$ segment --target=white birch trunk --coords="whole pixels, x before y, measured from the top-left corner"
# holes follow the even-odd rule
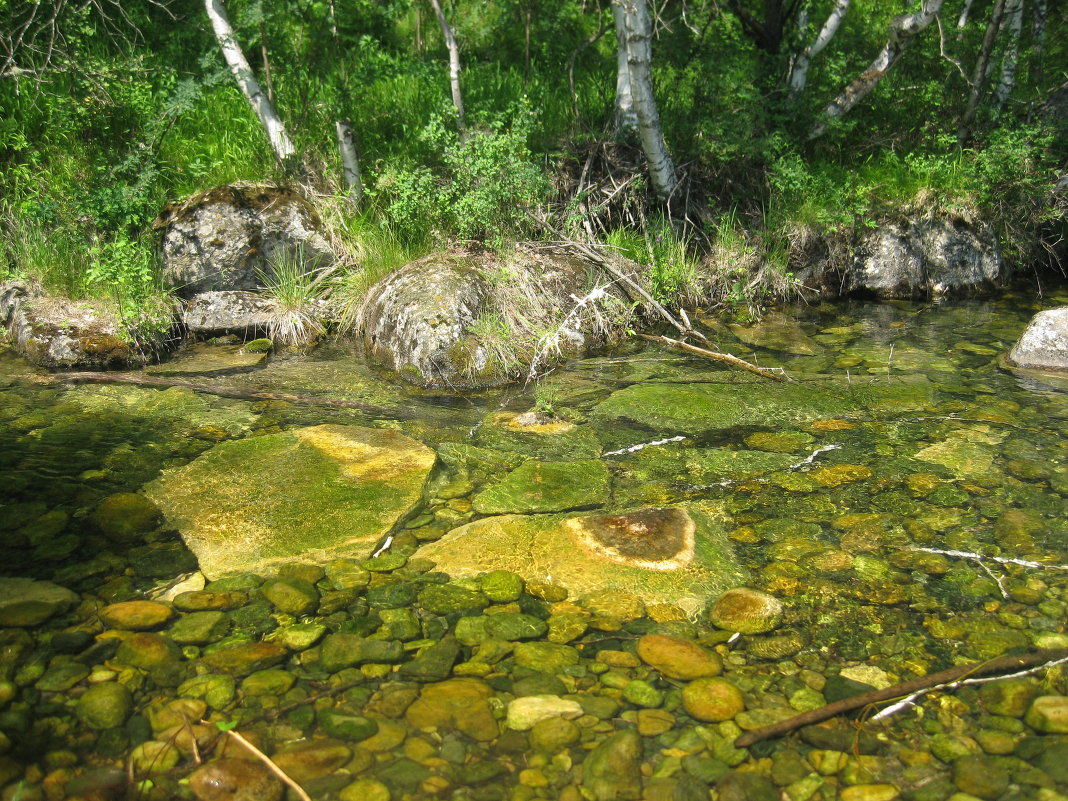
[[[353,202],[358,204],[362,199],[364,190],[360,173],[358,156],[354,145],[352,128],[349,120],[336,120],[336,134],[340,156],[341,156],[343,177],[348,188],[348,196]]]
[[[222,0],[205,0],[205,7],[218,42],[228,66],[239,88],[260,120],[278,161],[284,166],[289,167],[295,153],[295,149],[282,121],[257,80],[235,36],[227,16]]]
[[[617,40],[617,76],[615,100],[615,129],[617,137],[624,139],[632,138],[637,134],[639,125],[631,88],[630,67],[627,48],[626,27],[623,8],[613,2],[612,10]]]
[[[789,80],[789,95],[793,100],[802,92],[807,82],[807,76],[811,60],[824,49],[836,33],[850,5],[851,0],[836,0],[835,5],[825,22],[815,40],[798,54],[794,61]]]
[[[975,118],[989,72],[990,57],[993,51],[997,33],[1000,28],[1007,0],[996,0],[991,12],[991,18],[988,24],[972,76],[972,84],[968,102],[959,124],[958,131],[958,142],[962,147],[970,138],[972,124]]]
[[[1015,83],[1015,75],[1019,53],[1019,43],[1023,18],[1023,0],[1009,0],[1006,9],[1007,34],[1008,38],[1002,58],[1001,73],[998,84],[994,92],[994,108],[996,113],[1001,111],[1012,93]]]
[[[814,138],[825,132],[830,121],[841,118],[875,88],[904,53],[912,38],[926,28],[933,21],[943,5],[943,0],[921,0],[921,8],[915,13],[901,15],[892,20],[886,45],[868,68],[842,90],[839,95],[824,108],[823,119],[816,124],[809,138]]]
[[[440,25],[449,55],[449,74],[452,99],[457,119],[458,129],[462,136],[466,129],[463,103],[460,84],[461,65],[458,45],[453,31],[446,18],[438,0],[429,0]]]
[[[959,41],[963,34],[963,30],[967,25],[973,0],[965,0],[962,10],[958,18],[957,27],[959,32],[958,39]]]
[[[661,200],[667,201],[677,183],[673,162],[668,152],[663,135],[652,85],[651,62],[651,23],[646,0],[613,0],[613,7],[617,5],[625,12],[621,15],[624,26],[631,89],[642,148],[647,160],[651,183],[654,191]]]

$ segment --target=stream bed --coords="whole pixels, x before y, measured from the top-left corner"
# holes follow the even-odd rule
[[[241,733],[315,799],[385,801],[404,798],[725,801],[1059,800],[1068,797],[1068,677],[1062,664],[1021,677],[936,691],[877,721],[871,709],[740,749],[737,736],[845,697],[1002,655],[1068,647],[1068,379],[1003,369],[1000,360],[1037,309],[1068,304],[1063,288],[1036,302],[1009,295],[995,301],[822,305],[772,311],[759,323],[697,318],[720,348],[791,377],[781,385],[644,343],[561,367],[538,384],[463,395],[421,390],[388,380],[342,343],[272,357],[254,369],[219,374],[173,371],[173,380],[358,404],[358,408],[124,385],[39,386],[24,379],[33,370],[11,354],[0,355],[0,784],[6,799],[197,798],[212,801],[298,797],[228,732]],[[255,445],[342,427],[395,433],[430,454],[425,490],[371,554],[280,560],[267,569],[204,575],[176,529],[241,491],[280,493],[295,526],[327,516],[327,507],[297,491],[300,474],[280,462],[263,489],[242,472],[223,473],[200,509],[174,514],[167,482],[229,449]],[[649,580],[594,566],[572,541],[550,537],[577,530],[606,563],[644,562]],[[626,538],[648,527],[664,536],[640,547]],[[625,534],[598,541],[591,522]]]

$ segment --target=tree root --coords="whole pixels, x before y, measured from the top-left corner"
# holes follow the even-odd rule
[[[1006,656],[983,662],[948,669],[937,673],[903,682],[881,690],[877,690],[850,697],[801,714],[780,722],[744,733],[733,742],[735,747],[744,748],[767,739],[775,738],[799,728],[826,720],[841,714],[873,704],[891,700],[905,698],[918,691],[928,691],[942,687],[952,688],[972,676],[1015,671],[1030,667],[1041,666],[1068,659],[1068,649],[1047,649],[1020,656]]]
[[[685,342],[665,336],[658,336],[643,334],[637,335],[644,339],[668,345],[685,352],[700,356],[751,372],[774,381],[783,382],[788,379],[781,368],[763,368],[732,355],[695,346]]]

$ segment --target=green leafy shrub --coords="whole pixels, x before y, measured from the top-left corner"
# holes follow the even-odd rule
[[[434,164],[387,170],[380,178],[373,192],[391,222],[415,239],[420,237],[444,240],[449,238],[482,239],[520,234],[530,227],[526,211],[544,198],[548,188],[546,179],[527,146],[527,140],[534,118],[523,102],[505,114],[508,124],[498,119],[483,127],[472,128],[462,137],[450,128],[444,115],[435,115],[421,133],[420,138]]]

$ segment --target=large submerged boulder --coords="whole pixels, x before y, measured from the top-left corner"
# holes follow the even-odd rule
[[[150,361],[171,342],[161,333],[146,335],[133,327],[125,326],[118,315],[101,303],[47,295],[40,287],[21,281],[11,281],[0,284],[0,326],[6,329],[8,338],[18,352],[34,365],[47,368],[117,368],[142,366]]]
[[[1042,370],[1068,370],[1068,306],[1041,311],[1033,317],[1019,339],[1008,353],[1007,361],[1010,366]]]
[[[618,334],[621,327],[613,324],[628,308],[614,288],[598,292],[596,270],[579,258],[518,246],[504,257],[493,253],[455,250],[426,256],[387,276],[369,291],[359,326],[363,341],[371,357],[411,382],[425,386],[452,387],[490,386],[514,379],[526,370],[531,360],[581,355]],[[538,335],[549,331],[548,338],[538,343]],[[593,290],[597,302],[588,297]]]
[[[436,458],[434,451],[399,432],[340,425],[323,425],[222,443],[187,465],[164,471],[161,477],[144,488],[145,495],[159,506],[169,523],[178,529],[208,578],[246,571],[262,572],[289,561],[327,561],[340,557],[367,558],[380,539],[405,521],[417,508]]]
[[[292,189],[271,185],[235,184],[217,187],[166,207],[154,222],[153,227],[162,233],[163,272],[166,281],[180,296],[188,298],[207,291],[253,290],[262,287],[261,274],[270,274],[272,260],[285,253],[321,264],[333,260],[332,250],[321,232],[321,223],[311,206]]]
[[[549,581],[568,589],[574,598],[609,591],[629,592],[647,603],[669,603],[697,612],[708,599],[745,579],[726,534],[720,509],[696,505],[691,507],[641,508],[619,513],[572,516],[550,515],[504,515],[485,518],[455,529],[439,540],[424,546],[417,552],[456,578],[505,569],[531,581]]]

